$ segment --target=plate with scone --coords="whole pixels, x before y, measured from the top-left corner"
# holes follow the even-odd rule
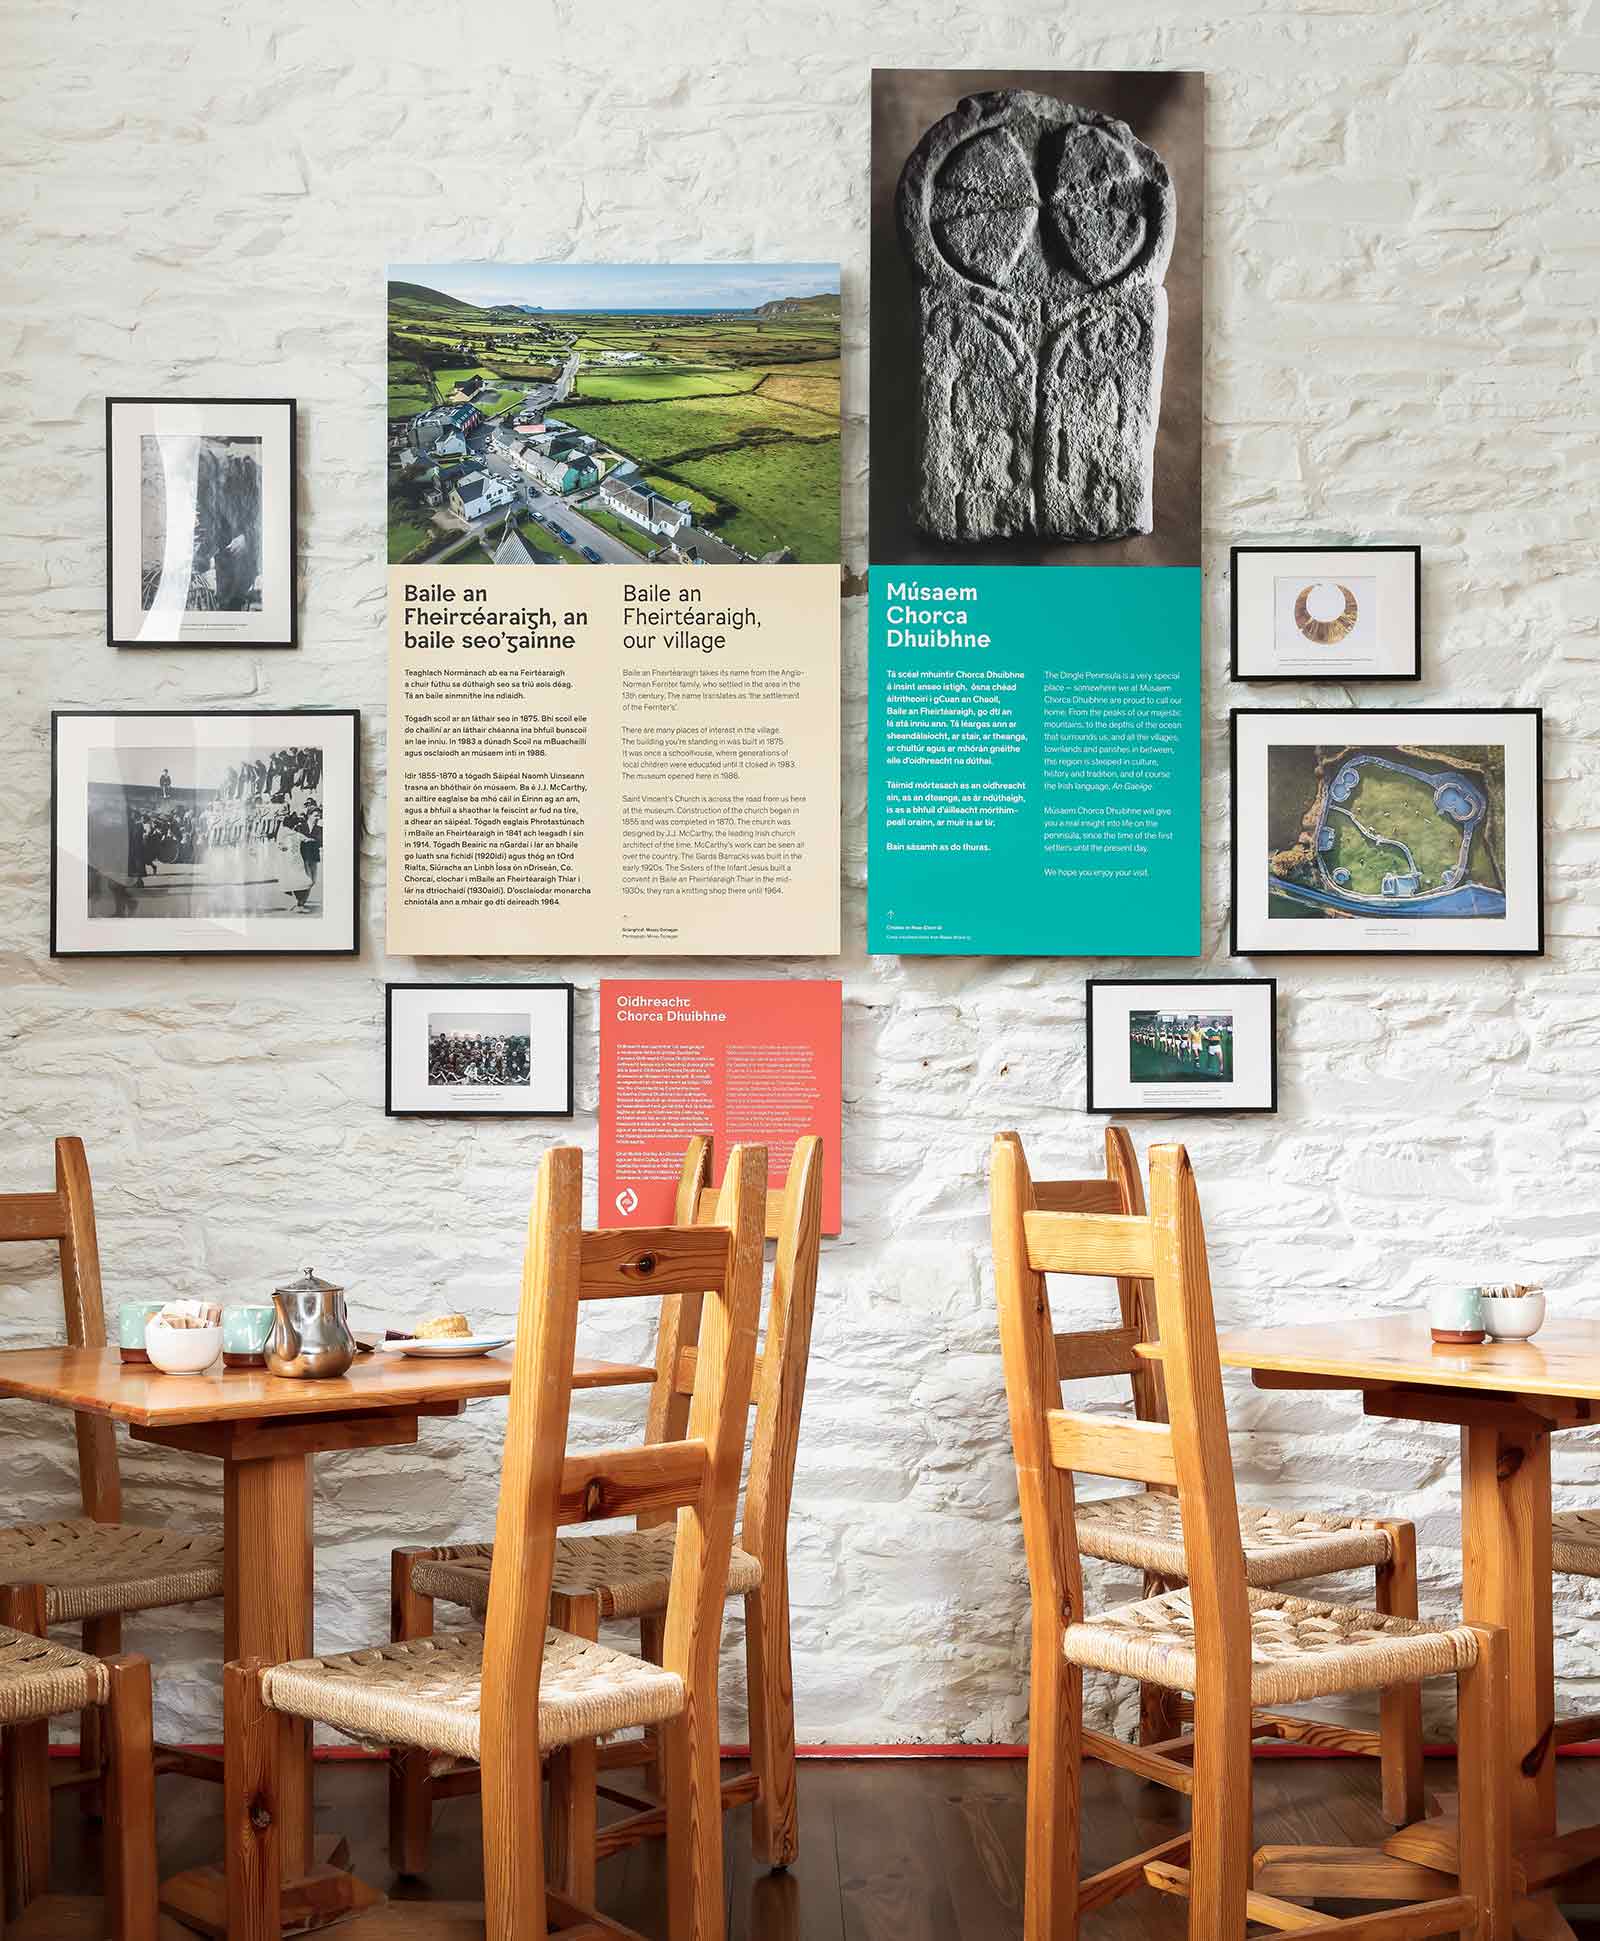
[[[487,1354],[509,1345],[514,1337],[505,1333],[475,1334],[467,1317],[458,1312],[431,1316],[418,1323],[410,1336],[392,1335],[381,1344],[385,1351],[423,1358],[468,1358]]]

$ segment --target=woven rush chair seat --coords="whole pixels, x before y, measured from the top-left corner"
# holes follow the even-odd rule
[[[1471,1628],[1440,1626],[1361,1609],[1252,1590],[1248,1593],[1251,1631],[1251,1704],[1263,1707],[1377,1689],[1466,1671],[1477,1663],[1478,1641]],[[1082,1667],[1152,1682],[1180,1692],[1194,1692],[1197,1668],[1193,1612],[1188,1589],[1118,1606],[1065,1628],[1063,1655]]]
[[[110,1692],[110,1677],[102,1660],[32,1634],[0,1625],[0,1724],[11,1725],[31,1722],[107,1703]]]
[[[1600,1510],[1577,1510],[1557,1513],[1552,1519],[1552,1565],[1556,1572],[1600,1578]]]
[[[666,1611],[677,1538],[675,1523],[640,1531],[621,1531],[560,1539],[557,1543],[552,1591],[557,1595],[594,1596],[601,1619],[631,1619]],[[412,1587],[419,1594],[462,1605],[480,1614],[487,1611],[493,1544],[473,1544],[446,1548],[418,1558],[412,1569]],[[736,1545],[732,1551],[728,1582],[729,1597],[742,1596],[760,1587],[763,1576],[759,1560]]]
[[[46,1616],[50,1624],[172,1606],[221,1596],[224,1586],[221,1538],[120,1524],[103,1524],[83,1518],[0,1528],[0,1583],[41,1583],[45,1588]]]
[[[480,1701],[483,1660],[483,1633],[446,1633],[273,1666],[261,1674],[261,1694],[272,1709],[327,1724],[367,1744],[414,1746],[474,1761],[480,1758]],[[538,1700],[539,1742],[544,1750],[628,1728],[658,1724],[682,1714],[687,1700],[683,1679],[651,1663],[551,1628],[547,1630]]]
[[[1267,1506],[1240,1506],[1239,1521],[1248,1585],[1263,1589],[1309,1577],[1388,1564],[1392,1554],[1392,1540],[1383,1526],[1355,1517],[1284,1511]],[[1187,1576],[1180,1509],[1176,1496],[1145,1492],[1077,1503],[1076,1516],[1080,1552],[1096,1559],[1129,1566],[1173,1581]],[[1600,1522],[1597,1518],[1595,1569],[1600,1575]]]

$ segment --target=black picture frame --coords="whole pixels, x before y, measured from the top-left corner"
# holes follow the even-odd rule
[[[575,1114],[575,985],[561,981],[514,982],[445,980],[388,982],[385,986],[385,1116],[393,1118],[572,1118]],[[461,991],[482,992],[490,989],[499,995],[520,992],[565,992],[564,1022],[565,1044],[565,1105],[560,1108],[519,1109],[509,1106],[449,1108],[429,1107],[397,1107],[394,1103],[394,1013],[396,992]]]
[[[1113,1116],[1167,1117],[1172,1116],[1255,1116],[1276,1114],[1279,1108],[1279,1066],[1277,981],[1274,977],[1179,978],[1094,978],[1086,981],[1084,1022],[1086,1111]],[[1158,1104],[1097,1103],[1095,1083],[1096,1065],[1094,1036],[1096,991],[1103,990],[1171,989],[1176,986],[1206,994],[1242,988],[1266,991],[1268,1004],[1270,1102],[1246,1105],[1200,1101],[1190,1104],[1162,1102]],[[1174,1093],[1175,1101],[1185,1095]]]
[[[1230,954],[1246,958],[1290,956],[1380,956],[1392,958],[1455,957],[1541,957],[1546,949],[1546,853],[1543,805],[1544,779],[1543,710],[1538,707],[1409,707],[1392,709],[1338,709],[1238,708],[1231,710],[1229,730]],[[1534,868],[1537,909],[1535,943],[1526,946],[1492,943],[1481,945],[1430,945],[1425,949],[1386,950],[1371,946],[1243,945],[1240,936],[1239,735],[1241,720],[1264,717],[1298,720],[1323,716],[1356,724],[1369,717],[1432,720],[1484,715],[1526,719],[1532,723]]]
[[[297,398],[167,396],[108,396],[105,401],[105,438],[104,479],[106,550],[105,598],[107,645],[118,649],[199,652],[254,650],[275,651],[299,648],[298,564],[297,547],[299,520]],[[122,407],[271,408],[286,413],[287,530],[282,544],[287,596],[287,628],[282,636],[228,640],[137,638],[119,637],[116,621],[117,524],[114,502],[116,412]]]
[[[354,957],[360,955],[360,850],[362,829],[361,712],[357,708],[306,708],[212,709],[112,709],[52,710],[51,719],[49,954],[52,958],[305,957]],[[193,942],[181,947],[80,949],[60,945],[60,879],[61,739],[63,722],[116,719],[229,719],[279,719],[301,723],[333,721],[348,722],[351,770],[350,825],[351,842],[349,943],[335,946],[256,946],[211,950]]]
[[[1298,543],[1288,544],[1245,544],[1229,547],[1229,608],[1230,678],[1237,683],[1282,685],[1292,683],[1346,681],[1352,684],[1416,683],[1422,679],[1422,548],[1418,544]],[[1381,673],[1328,671],[1320,672],[1243,673],[1240,669],[1240,558],[1250,556],[1286,556],[1331,553],[1413,556],[1413,614],[1412,663],[1410,671]]]

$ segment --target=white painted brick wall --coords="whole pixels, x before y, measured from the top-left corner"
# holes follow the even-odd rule
[[[593,1147],[596,963],[403,963],[383,959],[383,265],[392,258],[842,258],[846,266],[846,563],[863,566],[869,65],[1201,66],[1209,71],[1206,808],[1223,828],[1227,706],[1226,651],[1226,544],[1248,534],[1419,540],[1425,548],[1429,704],[1541,703],[1548,712],[1551,947],[1543,963],[1283,963],[1283,1111],[1272,1121],[1174,1121],[1201,1168],[1224,1321],[1408,1306],[1434,1281],[1511,1268],[1548,1280],[1559,1306],[1596,1313],[1600,817],[1597,594],[1600,8],[1570,0],[1124,0],[1115,8],[832,4],[589,9],[543,0],[503,13],[405,0],[280,0],[265,9],[165,0],[130,8],[5,1],[6,417],[0,495],[6,710],[0,727],[5,1185],[44,1183],[53,1133],[82,1132],[96,1172],[109,1297],[251,1288],[308,1259],[348,1277],[367,1312],[413,1313],[447,1290],[481,1317],[509,1314],[539,1127],[386,1121],[382,1112],[382,982],[419,974],[571,975],[580,986],[576,1137]],[[804,1739],[1013,1739],[1023,1724],[1024,1583],[984,1254],[983,1169],[991,1129],[1019,1126],[1044,1171],[1087,1166],[1100,1132],[1080,1111],[1082,963],[867,959],[863,953],[863,611],[847,603],[846,933],[847,989],[846,1235],[827,1247],[794,1529],[798,1709]],[[360,962],[51,962],[45,953],[48,707],[245,705],[358,704],[367,714],[366,946]],[[116,654],[103,646],[102,397],[164,391],[298,395],[302,413],[303,649],[297,654]],[[495,1483],[499,1409],[428,1426],[417,1449],[324,1459],[319,1468],[320,1639],[331,1648],[380,1633],[389,1544],[481,1533]],[[1456,1572],[1453,1438],[1365,1425],[1349,1401],[1233,1392],[1237,1463],[1246,1490],[1414,1514],[1422,1527],[1428,1606],[1448,1610]],[[158,1659],[163,1733],[214,1736],[220,1629],[216,1612],[135,1621],[129,1637]],[[5,1516],[57,1515],[71,1503],[70,1439],[60,1418],[12,1404],[0,1413]],[[216,1526],[215,1469],[130,1447],[124,1468],[133,1516]],[[1568,1699],[1600,1699],[1600,1593],[1561,1586],[1558,1657]],[[45,1264],[8,1251],[0,1268],[0,1340],[44,1340],[58,1324]],[[1227,970],[1225,845],[1206,840],[1208,968]],[[1562,1499],[1600,1498],[1600,1448],[1574,1435],[1556,1457]],[[631,1419],[615,1402],[584,1410],[585,1435]]]

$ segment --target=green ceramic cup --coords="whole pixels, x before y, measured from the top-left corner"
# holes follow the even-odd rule
[[[1429,1305],[1429,1318],[1433,1339],[1440,1343],[1472,1345],[1484,1341],[1486,1330],[1485,1304],[1478,1287],[1441,1288],[1432,1295]]]
[[[254,1303],[242,1302],[225,1305],[222,1312],[223,1354],[226,1366],[264,1366],[265,1348],[274,1324],[275,1310],[271,1303]]]
[[[120,1357],[123,1362],[147,1363],[149,1358],[145,1348],[145,1333],[147,1320],[162,1310],[165,1302],[129,1300],[118,1303],[117,1337]]]

